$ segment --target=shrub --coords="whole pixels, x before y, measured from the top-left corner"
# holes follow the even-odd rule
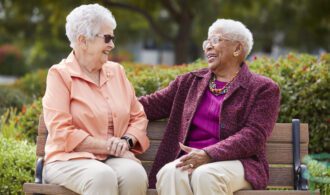
[[[23,92],[29,96],[34,98],[35,99],[42,96],[44,94],[46,86],[46,82],[47,70],[43,69],[41,69],[34,72],[32,72],[25,75],[21,78],[16,81],[13,86],[16,88],[20,89]]]
[[[204,67],[206,65],[200,60],[196,61],[196,62],[189,65],[173,66],[160,65],[158,66],[151,66],[138,64],[134,64],[126,62],[123,63],[128,78],[131,82],[135,89],[137,97],[138,96],[149,94],[165,87],[173,80],[174,80],[177,75],[183,74],[190,71]]]
[[[317,189],[320,189],[320,193],[323,194],[330,194],[330,154],[323,153],[325,154],[316,154],[307,156],[304,158],[304,162],[307,166],[308,171],[305,173],[304,177],[308,179],[309,181],[309,187],[311,191],[313,191]]]
[[[25,141],[17,141],[11,138],[4,138],[1,134],[0,137],[0,187],[0,194],[22,194],[22,184],[29,181],[33,181],[34,170],[35,154],[35,146]]]
[[[329,72],[330,62],[329,58],[330,54],[325,54],[318,59],[317,57],[309,55],[305,55],[289,54],[288,56],[281,58],[276,61],[270,58],[261,58],[250,63],[250,66],[254,71],[271,78],[278,83],[281,89],[281,107],[278,122],[287,122],[293,118],[298,118],[303,122],[309,124],[310,141],[309,148],[311,153],[330,152],[330,130],[329,126],[330,120],[330,114],[329,110],[330,106],[330,79]]]
[[[26,69],[24,65],[22,57],[21,52],[18,48],[12,45],[6,44],[0,46],[0,73],[3,75],[23,75],[26,71]]]
[[[42,111],[41,100],[40,98],[36,100],[31,104],[23,107],[21,112],[17,112],[17,110],[15,109],[8,109],[5,113],[5,114],[1,116],[0,125],[1,133],[4,137],[9,138],[14,138],[18,140],[27,140],[30,142],[34,142],[36,141],[38,122],[39,117]]]
[[[3,86],[1,86],[0,89],[0,115],[2,115],[5,111],[7,109],[10,107],[15,107],[13,108],[21,109],[21,108],[25,102],[26,103],[28,99],[25,95],[25,94],[20,91],[20,90],[9,87]]]

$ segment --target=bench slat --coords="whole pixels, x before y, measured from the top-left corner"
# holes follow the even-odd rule
[[[77,195],[77,194],[63,187],[58,185],[48,184],[44,184],[24,183],[23,188],[25,193],[40,193],[52,195],[52,194],[61,195]],[[282,194],[289,195],[309,195],[310,193],[309,191],[305,191],[281,190],[276,191],[260,190],[240,190],[242,191],[235,192],[234,195],[284,195]],[[148,189],[147,195],[157,195],[157,191],[154,189]],[[318,191],[317,193],[316,191],[315,195],[319,195]]]
[[[292,144],[290,143],[267,143],[266,148],[266,153],[268,161],[271,164],[289,164],[293,163],[292,150]],[[157,152],[160,142],[161,141],[155,140],[151,140],[150,148],[144,154],[136,156],[140,159],[148,161],[153,161]],[[44,144],[40,144],[45,142],[47,137],[43,136],[38,136],[37,139],[37,156],[44,156]],[[301,151],[301,158],[302,160],[304,156],[308,154],[308,147],[307,143],[304,143],[300,145]]]
[[[292,143],[292,124],[290,123],[276,123],[271,135],[267,142],[273,142],[288,143]],[[309,142],[308,125],[307,123],[301,123],[300,126],[300,143],[307,143]]]
[[[26,193],[37,193],[41,194],[58,195],[76,195],[78,194],[61,186],[53,184],[41,184],[29,183],[25,183],[23,186],[23,191]]]
[[[267,143],[266,148],[266,153],[268,161],[271,164],[289,164],[293,163],[292,150],[292,144],[290,143]],[[137,156],[139,159],[149,161],[153,161],[157,152],[160,142],[159,140],[152,140],[150,146],[150,148],[146,152],[142,154]],[[302,145],[301,143],[301,158],[302,158],[309,153],[308,152],[307,147],[308,147],[307,143],[303,143]]]
[[[276,123],[273,131],[271,136],[268,140],[268,142],[282,142],[280,143],[288,142],[288,143],[292,142],[292,124],[290,123]],[[163,132],[166,126],[167,122],[168,121],[151,121],[153,122],[149,122],[147,130],[149,138],[152,140],[161,140],[163,136]],[[307,143],[309,142],[308,129],[308,124],[304,123],[300,123],[300,142],[303,143]],[[46,132],[46,128],[43,117],[40,117],[39,120],[38,134],[40,135],[44,135],[48,132]]]
[[[309,195],[312,193],[308,191],[304,191],[286,190],[278,190],[274,191],[262,190],[244,190],[236,192],[235,191],[234,195]],[[319,192],[315,192],[314,195],[318,195],[320,194]]]
[[[268,140],[267,142],[270,143],[291,143],[292,141],[292,129],[291,131],[292,126],[291,123],[276,123],[276,124],[273,131],[271,136]],[[161,140],[163,136],[163,132],[167,122],[165,121],[154,121],[149,123],[147,131],[148,135],[151,140]],[[42,137],[46,135],[46,128],[44,122],[43,117],[40,117],[38,131],[39,135],[37,138],[37,155],[39,156],[43,156],[44,154],[44,147],[46,139],[42,138]],[[301,124],[300,129],[300,143],[308,143],[308,124]]]
[[[271,136],[268,140],[268,142],[292,143],[292,124],[290,123],[276,123]],[[153,122],[149,122],[147,130],[149,138],[152,140],[161,140],[163,136],[163,132],[166,126],[167,122],[168,121],[151,121]],[[303,143],[308,143],[309,140],[308,135],[308,124],[304,123],[301,123],[300,128],[300,142]]]
[[[267,143],[266,148],[266,154],[269,164],[292,164],[293,162],[293,149],[292,143]],[[308,154],[308,144],[306,143],[302,143],[304,144],[300,144],[300,154],[301,162],[304,157],[304,156]]]

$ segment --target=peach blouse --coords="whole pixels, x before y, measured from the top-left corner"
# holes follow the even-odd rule
[[[135,153],[143,153],[149,146],[149,140],[146,133],[146,129],[148,121],[144,112],[142,105],[138,102],[133,88],[126,76],[123,68],[120,64],[109,61],[104,64],[100,72],[100,86],[97,85],[83,73],[72,52],[67,58],[62,60],[59,64],[52,66],[49,70],[47,78],[47,85],[45,94],[42,101],[44,117],[48,131],[48,135],[45,147],[45,162],[62,161],[78,158],[88,158],[102,160],[106,159],[107,155],[99,155],[86,152],[76,152],[74,149],[85,139],[89,136],[105,140],[110,136],[120,137],[127,133],[137,137],[137,145],[131,150]],[[112,127],[111,132],[109,134],[109,127]]]

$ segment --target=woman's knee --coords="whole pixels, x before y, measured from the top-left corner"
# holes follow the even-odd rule
[[[89,173],[84,176],[85,184],[85,189],[88,188],[98,188],[96,187],[104,188],[102,187],[108,188],[106,187],[112,188],[116,188],[118,187],[118,183],[116,173],[110,168],[98,168],[100,169],[90,170]]]
[[[157,181],[161,180],[163,177],[167,177],[179,174],[178,170],[179,171],[181,171],[177,168],[176,167],[174,162],[170,162],[172,163],[169,163],[162,167],[157,174]]]
[[[132,162],[129,166],[124,169],[120,171],[121,176],[120,176],[122,179],[122,183],[125,185],[134,186],[134,185],[142,187],[145,186],[147,189],[148,183],[148,177],[146,172],[142,165],[136,162],[132,161]]]
[[[224,174],[218,171],[215,171],[211,169],[207,166],[200,166],[194,170],[191,176],[191,180],[192,186],[193,188],[197,186],[213,186],[211,185],[219,186],[219,183],[222,187],[223,185],[227,186],[229,182],[229,178]]]

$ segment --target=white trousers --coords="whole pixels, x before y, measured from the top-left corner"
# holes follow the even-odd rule
[[[157,181],[156,185],[157,191],[159,195],[232,195],[236,191],[243,189],[252,189],[251,185],[244,179],[244,170],[243,166],[239,160],[231,161],[225,161],[209,163],[198,167],[189,175],[187,171],[182,171],[174,166],[179,163],[179,159],[176,160],[167,164],[158,172],[157,177]]]
[[[49,183],[61,185],[79,194],[88,195],[145,195],[148,187],[148,180],[147,175],[142,165],[132,160],[123,158],[113,158],[108,160],[104,163],[93,159],[81,159],[65,161],[58,161],[47,164],[44,169],[44,179],[46,183]]]

